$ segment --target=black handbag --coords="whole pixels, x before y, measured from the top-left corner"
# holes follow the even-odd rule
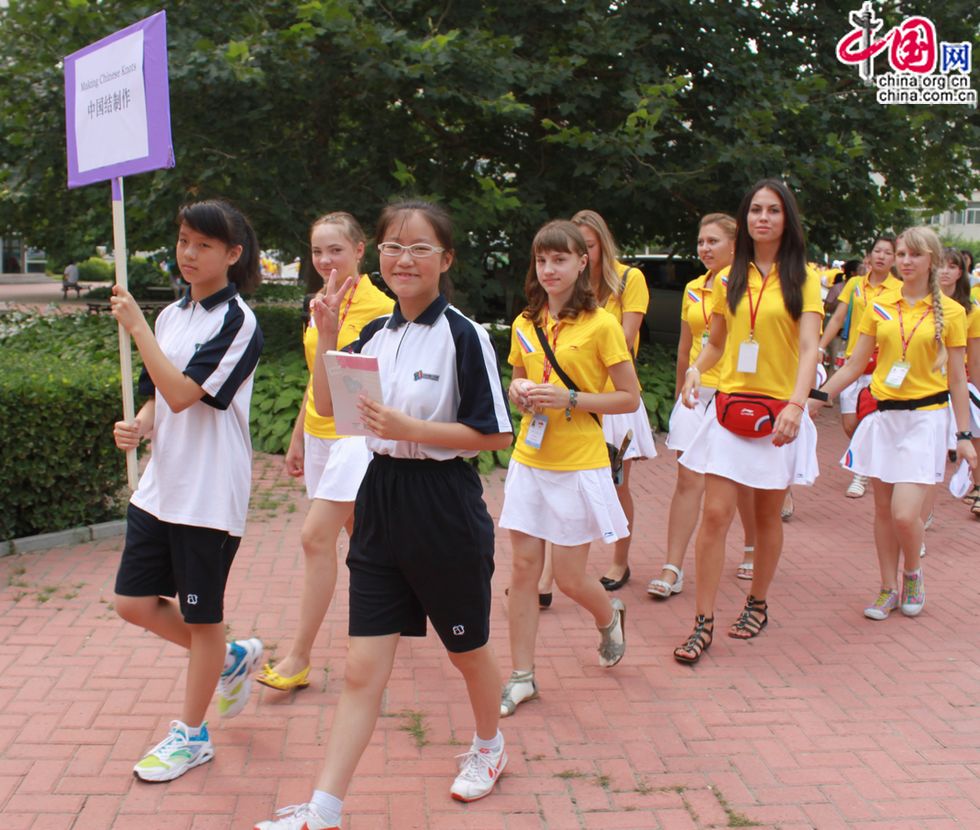
[[[628,431],[621,446],[617,448],[613,443],[605,442],[610,462],[611,475],[616,486],[622,485],[624,478],[623,464],[625,454],[632,440],[632,431]],[[545,354],[555,372],[570,391],[580,391],[578,387],[564,371],[559,364],[543,330],[540,326],[535,326],[535,332]],[[595,412],[588,413],[595,421],[602,430],[602,422]]]

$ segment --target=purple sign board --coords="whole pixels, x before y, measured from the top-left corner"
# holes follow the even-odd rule
[[[72,188],[175,165],[171,134],[165,12],[160,11],[64,58],[66,105],[68,187]]]

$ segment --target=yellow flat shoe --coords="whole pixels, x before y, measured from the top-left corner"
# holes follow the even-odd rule
[[[310,685],[309,678],[311,667],[309,665],[296,674],[285,678],[275,670],[270,664],[266,664],[261,672],[254,678],[256,682],[274,689],[282,691],[290,691],[305,688]]]

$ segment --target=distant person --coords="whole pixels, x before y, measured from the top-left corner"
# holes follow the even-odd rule
[[[67,300],[68,291],[73,289],[76,293],[76,297],[80,296],[80,272],[76,261],[73,257],[64,270],[62,286],[63,298]]]

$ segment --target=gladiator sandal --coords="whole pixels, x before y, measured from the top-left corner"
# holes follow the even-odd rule
[[[708,617],[704,615],[697,615],[695,627],[685,644],[675,649],[673,653],[675,658],[679,662],[692,665],[698,662],[702,655],[709,647],[713,640],[713,630],[714,616]]]
[[[747,640],[758,636],[768,624],[767,603],[765,599],[757,599],[753,595],[749,595],[740,616],[728,631],[728,636],[733,638]]]

